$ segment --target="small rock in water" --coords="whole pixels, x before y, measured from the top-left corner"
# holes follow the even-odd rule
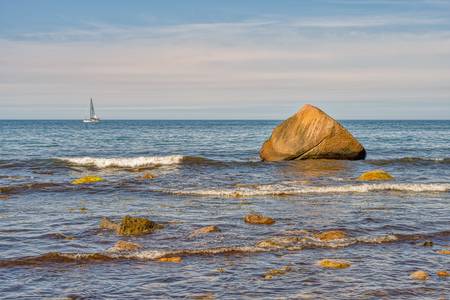
[[[421,246],[428,247],[432,247],[433,246],[433,242],[431,241],[423,241],[425,242],[421,243]]]
[[[122,220],[119,228],[117,231],[118,234],[127,236],[132,235],[139,235],[151,233],[157,229],[161,228],[161,225],[159,225],[154,222],[142,217],[137,217],[125,216]]]
[[[410,278],[417,280],[420,280],[424,281],[429,279],[429,276],[427,272],[420,270],[413,272],[410,274]]]
[[[112,250],[117,251],[134,251],[139,249],[143,247],[139,244],[131,242],[120,240],[112,247]]]
[[[450,276],[450,272],[444,270],[440,270],[436,272],[437,276],[442,277],[448,277]]]
[[[263,215],[253,214],[249,214],[244,217],[244,221],[247,223],[251,224],[266,225],[271,225],[275,223],[275,220],[269,217]]]
[[[100,222],[100,228],[102,229],[106,229],[111,230],[118,231],[120,225],[115,223],[108,218],[104,217],[103,217]]]
[[[381,170],[373,170],[364,173],[360,175],[357,179],[363,181],[367,181],[386,180],[392,180],[395,178],[385,171]]]
[[[323,260],[318,261],[318,265],[324,268],[335,269],[342,269],[350,267],[351,265],[349,262],[340,260],[327,259],[323,259]]]
[[[149,179],[153,179],[157,177],[154,174],[147,172],[145,173],[141,176],[138,178],[146,180]]]
[[[83,207],[82,207],[78,210],[82,213],[86,213],[88,211],[87,208]]]
[[[0,195],[0,200],[6,200],[10,197],[8,195]]]
[[[104,181],[104,179],[100,177],[96,176],[87,176],[83,177],[73,180],[71,183],[75,185],[86,184],[93,183],[97,182]]]
[[[438,254],[449,255],[450,255],[450,250],[448,249],[445,249],[437,251]]]
[[[206,234],[216,232],[220,232],[220,228],[214,225],[211,225],[209,226],[202,227],[193,231],[190,235],[190,237],[195,237],[197,236]]]
[[[192,296],[192,299],[195,300],[212,300],[216,299],[216,298],[213,293],[204,293],[206,294],[201,294]]]
[[[287,273],[288,272],[292,271],[292,268],[289,266],[284,266],[278,269],[272,269],[268,271],[263,275],[264,279],[269,280],[273,278],[275,276],[279,276]]]
[[[161,262],[165,262],[180,263],[182,260],[182,258],[177,256],[173,257],[162,257],[157,260]]]
[[[338,230],[329,230],[331,231],[327,231],[315,234],[314,237],[322,241],[331,241],[339,239],[342,239],[347,237],[347,235],[344,231]]]

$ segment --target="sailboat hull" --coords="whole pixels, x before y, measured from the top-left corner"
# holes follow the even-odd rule
[[[83,120],[83,123],[97,123],[100,121],[97,119],[87,119]]]

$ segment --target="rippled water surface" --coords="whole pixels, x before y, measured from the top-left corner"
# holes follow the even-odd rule
[[[450,121],[345,121],[341,122],[365,145],[368,155],[366,161],[339,161],[327,160],[268,163],[259,161],[258,150],[278,121],[106,121],[92,126],[76,121],[0,121],[0,294],[3,299],[32,298],[59,298],[230,299],[446,299],[450,296],[450,279],[435,275],[438,270],[450,270],[450,255],[439,254],[440,250],[450,249]],[[102,216],[118,221],[125,215],[145,217],[165,226],[151,234],[135,237],[119,237],[114,232],[99,229]],[[363,171],[382,169],[392,174],[396,180],[383,182],[361,182],[356,179]],[[243,219],[248,213],[260,213],[274,218],[277,222],[271,226],[246,224]],[[346,260],[352,267],[337,270],[323,269],[316,262],[326,258]],[[326,230],[343,230],[348,237],[329,242],[319,240],[316,234]],[[119,239],[142,244],[142,249],[129,252],[117,252],[112,248]],[[101,176],[105,181],[87,185],[73,185],[70,181],[87,175]],[[194,230],[206,225],[217,225],[221,231],[204,235],[191,235]],[[425,270],[431,277],[426,281],[412,280],[409,275],[415,270]],[[263,276],[271,269],[288,270],[269,279]],[[182,257],[180,263],[160,262],[159,257]],[[151,173],[154,179],[142,178]],[[422,245],[431,240],[432,246]]]

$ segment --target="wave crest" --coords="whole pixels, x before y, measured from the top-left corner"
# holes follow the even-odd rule
[[[341,193],[363,193],[383,191],[418,192],[445,192],[450,190],[450,183],[380,183],[376,184],[362,184],[331,186],[315,186],[293,187],[278,184],[274,185],[256,185],[252,187],[243,187],[223,189],[204,189],[190,190],[186,189],[182,190],[165,190],[159,191],[173,194],[184,195],[212,196],[233,197],[269,196],[284,196],[304,194],[318,194]]]
[[[70,157],[56,158],[74,165],[83,166],[94,166],[98,168],[118,167],[121,168],[133,168],[149,166],[164,165],[169,165],[178,164],[182,162],[185,157],[181,155],[172,155],[168,156],[155,156],[139,157],[117,158],[109,158],[87,157]]]

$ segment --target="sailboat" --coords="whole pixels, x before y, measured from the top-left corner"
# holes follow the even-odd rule
[[[95,113],[92,97],[90,100],[90,115],[89,119],[84,119],[83,122],[86,123],[98,123],[100,120]]]

